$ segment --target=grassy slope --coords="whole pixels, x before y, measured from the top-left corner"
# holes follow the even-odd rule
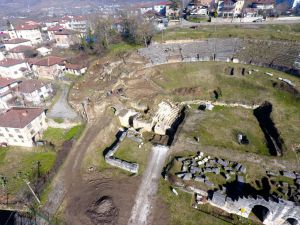
[[[222,38],[226,38],[233,37],[254,39],[271,40],[300,41],[300,24],[284,25],[259,25],[253,24],[253,26],[233,25],[221,25],[211,26],[213,25],[205,26],[200,26],[202,27],[197,29],[183,28],[174,28],[169,29],[164,32],[164,41],[169,40],[194,39],[198,39],[215,38],[215,37]],[[154,41],[161,41],[161,35],[159,34],[154,37]]]
[[[121,144],[119,149],[118,150],[115,155],[115,157],[131,162],[134,162],[139,164],[139,174],[141,174],[144,170],[147,162],[147,158],[149,151],[149,147],[148,145],[144,145],[140,150],[138,147],[138,143],[137,143],[133,141],[128,138],[126,138]]]
[[[10,194],[14,194],[19,191],[20,188],[25,184],[23,179],[30,179],[37,174],[37,161],[40,161],[41,165],[40,170],[41,174],[44,174],[49,171],[52,167],[55,160],[56,153],[51,151],[45,152],[40,149],[35,149],[31,150],[18,148],[9,148],[3,161],[0,165],[0,174],[8,178],[8,183],[7,188]]]
[[[234,108],[222,107],[218,106],[212,111],[206,111],[203,113],[204,117],[199,124],[196,124],[195,131],[188,134],[191,137],[199,136],[201,144],[205,146],[213,146],[233,149],[252,152],[267,155],[269,154],[268,150],[265,144],[264,136],[255,117],[253,115],[252,110],[245,109],[239,108]],[[242,132],[246,134],[250,142],[248,145],[240,145],[236,142],[237,132]]]
[[[299,90],[300,82],[298,78],[274,70],[246,65],[231,64],[227,63],[201,62],[197,63],[186,63],[165,65],[157,67],[158,73],[153,79],[154,82],[164,88],[167,92],[169,97],[175,100],[212,99],[212,91],[220,87],[222,91],[221,101],[232,102],[238,102],[248,104],[259,104],[267,100],[273,104],[273,109],[272,116],[277,127],[280,132],[283,139],[288,150],[292,149],[296,144],[300,144],[297,135],[300,131],[300,101],[290,94],[272,87],[272,80],[275,81],[277,77],[283,77],[292,80]],[[252,110],[247,111],[238,109],[227,109],[218,114],[214,112],[207,116],[208,121],[203,121],[203,125],[196,126],[198,131],[202,132],[202,141],[207,144],[216,144],[225,147],[227,146],[233,148],[237,147],[244,150],[250,147],[237,146],[234,143],[234,132],[239,129],[247,131],[250,138],[256,142],[248,150],[265,154],[266,150],[263,144],[262,134],[258,128],[258,124],[252,114]],[[257,68],[260,72],[254,72],[250,75],[238,75],[230,76],[225,73],[226,67],[245,68]],[[175,93],[174,90],[178,88],[191,88],[196,86],[200,91],[195,94],[188,94],[184,95]],[[293,152],[287,151],[284,157],[294,157]],[[267,71],[272,72],[275,76],[272,78],[264,74]],[[221,139],[224,134],[231,139],[223,142]],[[214,143],[215,139],[221,142]]]

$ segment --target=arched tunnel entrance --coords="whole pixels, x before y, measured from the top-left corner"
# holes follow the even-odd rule
[[[267,207],[260,205],[255,205],[252,209],[251,211],[256,219],[257,219],[261,222],[265,222],[264,221],[267,217],[269,215],[270,211]]]
[[[283,225],[299,225],[299,224],[298,220],[297,220],[293,218],[288,218]]]

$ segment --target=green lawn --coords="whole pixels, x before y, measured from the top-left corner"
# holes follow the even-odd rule
[[[139,174],[140,174],[144,171],[147,161],[147,159],[150,147],[150,144],[144,144],[142,148],[138,148],[138,143],[137,143],[133,141],[128,138],[127,138],[121,143],[120,147],[114,156],[123,160],[125,160],[129,162],[134,162],[139,164]]]
[[[38,166],[37,162],[40,162],[40,175],[44,174],[49,171],[52,167],[55,161],[56,153],[52,151],[44,151],[40,148],[25,149],[17,148],[9,147],[3,161],[0,165],[0,175],[7,177],[8,182],[7,185],[7,189],[10,194],[15,194],[19,191],[21,187],[24,187],[24,179],[29,180],[37,176],[37,171]]]
[[[203,25],[199,28],[195,29],[187,28],[170,28],[164,31],[164,41],[169,40],[194,39],[220,38],[236,37],[245,39],[275,40],[296,41],[300,41],[300,24],[273,25],[259,25],[253,24],[252,26],[238,25]],[[155,41],[161,41],[161,34],[157,34],[154,38]]]
[[[257,153],[265,155],[269,155],[269,152],[266,146],[263,132],[262,132],[256,119],[253,115],[253,111],[247,109],[216,106],[212,111],[207,111],[203,112],[203,118],[195,125],[194,130],[188,133],[187,136],[191,138],[194,137],[200,137],[200,141],[201,145],[206,146],[213,146]],[[239,131],[246,134],[248,138],[250,143],[247,145],[241,145],[237,143],[237,135]]]
[[[71,128],[72,129],[67,129],[55,128],[49,127],[44,133],[44,137],[43,135],[44,140],[48,141],[52,143],[56,146],[59,146],[63,144],[63,142],[70,140],[73,138],[78,139],[83,131],[85,126],[83,125],[78,125]]]
[[[112,55],[116,55],[124,53],[129,52],[136,50],[141,47],[141,45],[131,44],[124,42],[119,43],[110,45],[109,50],[110,51],[109,54]]]
[[[175,101],[181,101],[197,99],[208,100],[214,100],[213,90],[219,90],[222,92],[217,101],[222,101],[230,103],[241,103],[250,105],[262,103],[267,100],[273,104],[272,118],[284,141],[284,158],[291,158],[295,157],[294,153],[290,150],[295,146],[299,145],[300,141],[298,137],[300,130],[300,99],[285,91],[276,89],[272,86],[273,82],[279,82],[276,78],[281,77],[289,79],[295,84],[297,89],[300,90],[300,82],[299,78],[275,70],[247,65],[213,62],[199,62],[195,63],[179,63],[157,66],[157,74],[151,77],[154,82],[165,90],[165,98],[169,98]],[[236,108],[231,109],[219,107],[215,107],[213,111],[204,113],[205,119],[199,124],[195,124],[195,131],[189,135],[199,135],[203,144],[244,150],[264,154],[268,154],[264,143],[264,139],[252,110]],[[246,133],[251,143],[247,146],[241,146],[237,144],[235,138],[238,131]],[[227,70],[233,67],[237,70],[246,69],[246,73],[249,69],[257,69],[260,71],[250,74],[229,76]],[[270,72],[274,74],[272,78],[266,75],[265,72]]]

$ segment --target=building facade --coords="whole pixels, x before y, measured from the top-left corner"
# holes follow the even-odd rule
[[[8,58],[1,61],[0,62],[0,73],[1,77],[16,79],[23,77],[28,73],[31,71],[29,66],[28,63],[22,60]]]
[[[0,143],[11,146],[34,147],[35,141],[42,137],[43,131],[47,129],[48,126],[46,121],[46,117],[44,109],[38,108],[12,108],[0,114]]]

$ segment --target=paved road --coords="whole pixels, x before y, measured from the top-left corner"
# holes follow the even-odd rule
[[[279,19],[273,20],[269,20],[261,22],[244,22],[234,21],[232,22],[224,20],[222,23],[222,21],[214,22],[203,22],[199,23],[191,22],[188,21],[183,19],[180,23],[173,26],[171,27],[188,27],[192,26],[211,25],[211,26],[218,25],[224,25],[228,24],[228,25],[232,24],[239,25],[257,25],[276,24],[295,24],[300,23],[300,16],[299,19],[291,20],[277,20]]]
[[[153,218],[151,218],[151,212],[154,207],[155,202],[155,198],[158,186],[158,184],[165,161],[167,157],[169,148],[166,146],[153,146],[151,154],[146,170],[143,175],[141,184],[139,188],[138,192],[136,196],[135,204],[132,210],[130,219],[129,220],[128,225],[144,225],[151,224]]]
[[[65,84],[62,87],[62,91],[60,96],[56,103],[54,105],[49,111],[47,114],[48,117],[55,118],[60,118],[73,120],[78,118],[78,116],[76,112],[71,108],[67,100],[68,96],[69,86]]]

